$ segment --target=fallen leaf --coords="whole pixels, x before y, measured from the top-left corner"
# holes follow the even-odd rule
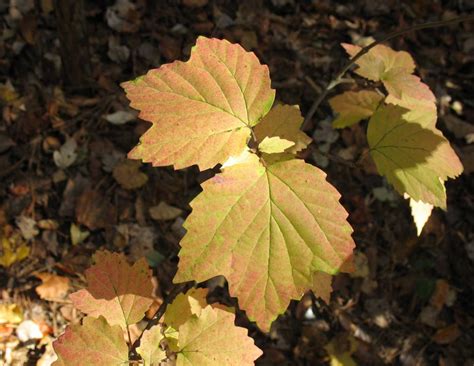
[[[109,114],[104,117],[107,121],[115,125],[122,125],[131,121],[136,120],[137,116],[136,113],[129,112],[127,111],[116,111],[116,112]]]
[[[183,212],[184,211],[176,207],[170,205],[163,201],[156,206],[150,208],[149,211],[150,216],[155,220],[159,221],[172,220],[176,218],[182,214]]]
[[[23,319],[23,313],[22,311],[18,305],[14,303],[12,304],[3,303],[1,304],[0,305],[0,324],[16,324],[20,323]]]
[[[43,333],[40,328],[38,324],[31,320],[25,320],[19,324],[16,330],[16,334],[18,338],[21,342],[26,342],[30,340],[38,339],[42,339],[43,337]]]
[[[42,282],[42,284],[36,288],[36,291],[41,298],[48,301],[52,301],[63,300],[66,296],[68,292],[69,288],[69,278],[65,277],[59,276],[45,272],[35,274]]]
[[[125,189],[131,190],[139,188],[146,184],[148,180],[148,176],[144,173],[139,170],[141,165],[140,161],[126,159],[116,165],[113,170],[113,175],[116,181]]]
[[[15,235],[9,238],[3,237],[0,242],[2,249],[0,259],[0,265],[5,267],[9,267],[13,264],[17,262],[21,261],[25,259],[29,256],[30,248],[20,239],[19,235]]]
[[[461,336],[461,332],[457,324],[453,324],[441,329],[440,329],[433,335],[432,340],[436,343],[442,345],[450,344],[454,342],[454,341]]]
[[[65,169],[72,165],[77,159],[77,143],[74,138],[68,138],[65,143],[61,147],[61,148],[53,153],[53,158],[56,165],[57,166],[62,169]]]
[[[37,235],[39,234],[39,230],[38,230],[36,221],[33,219],[23,215],[16,218],[16,223],[21,232],[24,239],[29,240],[33,238]]]
[[[70,227],[70,231],[71,241],[72,245],[77,245],[81,243],[89,237],[90,233],[90,232],[86,230],[82,231],[79,226],[73,223],[72,223]]]

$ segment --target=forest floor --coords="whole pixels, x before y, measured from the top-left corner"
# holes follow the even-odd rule
[[[49,365],[53,357],[50,342],[63,332],[66,325],[81,319],[66,297],[84,284],[84,271],[91,263],[91,255],[99,248],[123,252],[132,261],[145,256],[153,266],[157,281],[157,304],[168,294],[178,259],[179,241],[185,233],[182,225],[190,210],[189,202],[200,192],[200,183],[215,172],[200,172],[194,167],[178,171],[127,162],[126,155],[150,124],[138,120],[119,84],[167,62],[186,59],[198,35],[212,36],[240,43],[269,67],[278,102],[300,105],[304,116],[322,89],[347,59],[340,42],[361,44],[412,24],[456,17],[474,12],[474,1],[389,0],[317,1],[279,0],[85,1],[94,85],[86,90],[68,86],[64,81],[52,0],[0,2],[0,193],[0,365]],[[435,209],[419,238],[407,203],[375,171],[373,162],[364,158],[367,147],[364,124],[335,132],[330,126],[333,116],[325,100],[305,132],[315,140],[301,156],[326,171],[330,182],[341,192],[356,244],[356,273],[336,276],[330,305],[310,295],[295,303],[274,324],[269,334],[262,333],[238,311],[237,323],[246,327],[264,353],[257,365],[327,365],[339,358],[341,365],[410,365],[474,366],[474,183],[472,173],[474,169],[474,22],[406,34],[389,42],[394,49],[408,51],[417,62],[417,73],[437,95],[439,126],[463,161],[465,174],[447,182],[448,209]],[[210,299],[233,305],[223,281],[209,281]],[[336,91],[354,88],[355,84],[343,84]]]

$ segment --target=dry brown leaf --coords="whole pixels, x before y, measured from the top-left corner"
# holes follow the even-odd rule
[[[113,175],[115,179],[124,189],[128,189],[130,190],[139,188],[146,184],[148,180],[148,176],[144,173],[139,170],[141,163],[136,160],[123,160],[114,167],[113,171]]]
[[[170,220],[174,219],[179,216],[184,212],[180,209],[176,207],[170,205],[163,201],[156,206],[150,208],[149,211],[150,216],[155,220],[161,221],[162,220]]]
[[[59,276],[45,272],[35,274],[42,282],[42,284],[36,288],[36,291],[41,298],[48,301],[54,301],[61,300],[65,298],[68,292],[70,283],[69,278]]]

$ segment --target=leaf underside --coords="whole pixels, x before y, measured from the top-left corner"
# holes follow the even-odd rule
[[[255,155],[250,155],[245,162],[228,168],[202,185],[203,191],[191,204],[193,211],[185,223],[187,233],[181,243],[179,269],[174,281],[179,282],[193,280],[200,282],[221,274],[227,278],[231,295],[238,298],[240,307],[264,330],[268,330],[272,321],[286,309],[291,299],[300,299],[303,293],[313,285],[313,272],[320,271],[335,274],[350,255],[354,246],[351,236],[352,231],[346,220],[347,214],[339,202],[340,195],[325,179],[325,174],[317,168],[295,159],[266,162],[266,168]]]

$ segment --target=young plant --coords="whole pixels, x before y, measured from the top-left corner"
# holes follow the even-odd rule
[[[230,295],[237,298],[239,306],[264,331],[269,331],[272,322],[285,311],[292,299],[299,300],[308,289],[325,298],[330,294],[331,274],[351,270],[354,245],[346,211],[339,202],[340,194],[327,181],[323,171],[296,158],[298,153],[312,141],[300,129],[303,119],[297,106],[274,105],[275,91],[271,88],[268,68],[260,63],[255,55],[228,41],[199,37],[188,61],[167,64],[123,85],[132,106],[140,111],[140,118],[154,123],[128,156],[158,166],[172,165],[177,169],[197,165],[202,170],[220,166],[220,173],[202,184],[202,192],[191,202],[192,212],[185,222],[186,234],[180,244],[178,271],[174,283],[192,281],[201,282],[222,274],[228,280]],[[195,289],[178,296],[166,310],[163,322],[142,333],[139,346],[131,339],[129,326],[140,321],[152,303],[150,272],[144,260],[129,266],[122,255],[100,252],[95,255],[96,264],[87,271],[88,288],[70,295],[74,305],[88,315],[81,325],[72,325],[53,345],[60,358],[55,365],[97,364],[116,365],[139,359],[144,365],[158,365],[162,360],[176,359],[177,365],[249,365],[261,354],[243,328],[233,326],[234,316],[230,309],[205,304],[205,290]],[[335,127],[346,127],[370,117],[368,136],[371,154],[380,172],[402,193],[406,192],[414,200],[445,207],[444,181],[459,174],[462,168],[448,142],[435,127],[436,109],[432,92],[413,74],[414,64],[408,53],[395,51],[379,45],[357,61],[357,73],[375,82],[381,81],[388,92],[387,96],[372,90],[345,93],[329,101],[339,116],[334,123]],[[359,48],[346,44],[349,54],[354,55]],[[128,347],[123,335],[123,331],[128,335]]]

